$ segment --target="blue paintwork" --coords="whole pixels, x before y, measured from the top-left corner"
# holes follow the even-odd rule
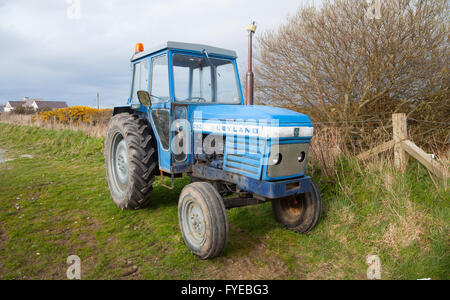
[[[307,115],[283,108],[258,105],[249,106],[239,105],[223,105],[219,104],[217,105],[209,105],[197,106],[194,110],[198,115],[201,113],[203,120],[217,120],[224,121],[231,119],[246,121],[251,120],[257,120],[255,121],[265,120],[269,122],[272,120],[278,120],[281,126],[306,126],[313,127],[310,119]]]
[[[272,182],[270,181],[254,180],[256,179],[249,178],[238,183],[238,188],[249,192],[258,195],[272,199],[277,199],[295,195],[300,194],[306,193],[310,191],[310,184],[311,178],[307,176],[298,178]],[[286,188],[290,184],[294,184],[299,182],[298,188],[290,189]]]
[[[300,178],[277,181],[270,182],[270,181],[257,180],[244,175],[229,172],[219,169],[203,165],[195,165],[193,168],[193,176],[200,178],[204,178],[210,180],[222,180],[227,182],[236,184],[239,189],[248,192],[271,199],[276,199],[309,192],[311,178],[307,176],[300,177]],[[288,187],[292,184],[298,184],[298,186],[293,188]]]
[[[253,106],[236,106],[224,105],[204,106],[193,106],[193,121],[205,123],[220,123],[226,126],[228,120],[233,120],[232,125],[257,125],[261,121],[270,126],[272,121],[278,121],[273,124],[282,127],[292,126],[313,127],[310,119],[307,115],[281,108],[255,105]],[[304,176],[304,171],[299,171],[298,174],[290,176],[273,178],[267,176],[267,170],[268,160],[272,143],[309,143],[312,137],[301,137],[282,138],[274,141],[258,138],[259,144],[259,148],[253,145],[247,137],[245,144],[245,152],[239,153],[240,157],[231,155],[231,160],[228,151],[229,147],[234,145],[233,141],[233,136],[227,136],[225,145],[224,170],[247,176],[254,179],[270,181],[289,179],[296,178]],[[256,150],[258,150],[258,157],[251,157]],[[260,164],[255,169],[257,160]],[[214,133],[205,131],[205,133]],[[251,158],[255,159],[249,161]]]
[[[260,179],[263,165],[263,151],[265,148],[266,141],[262,139],[250,138],[241,138],[233,136],[227,136],[225,144],[223,169],[226,171],[244,175],[250,178],[258,180]]]
[[[223,163],[223,169],[208,167],[208,171],[204,175],[211,179],[216,177],[225,181],[234,182],[226,179],[235,176],[239,188],[268,198],[277,198],[300,193],[308,191],[310,178],[305,176],[304,172],[289,177],[269,178],[267,174],[267,161],[270,154],[269,151],[272,143],[309,143],[311,137],[301,138],[281,138],[275,141],[264,139],[226,136]],[[211,54],[210,57],[230,59],[233,63],[236,71],[240,100],[240,104],[192,103],[186,103],[187,117],[192,129],[193,121],[210,122],[221,122],[225,124],[231,120],[237,125],[246,124],[250,121],[257,123],[262,121],[269,125],[275,120],[280,127],[296,126],[309,127],[314,126],[308,116],[297,112],[282,108],[261,105],[245,106],[242,88],[239,78],[236,58]],[[140,62],[148,60],[150,68],[153,58],[166,54],[168,58],[168,64],[170,99],[164,103],[154,103],[150,109],[137,103],[131,103],[131,93],[126,105],[115,107],[114,113],[126,110],[138,110],[147,116],[155,134],[158,134],[151,116],[151,111],[157,109],[167,109],[173,122],[174,116],[172,109],[174,102],[174,85],[172,63],[172,56],[177,53],[204,56],[201,52],[173,49],[165,49],[140,58],[131,64],[132,69]],[[159,168],[168,173],[174,173],[191,172],[194,167],[194,155],[188,154],[185,162],[175,162],[169,150],[162,148],[159,136],[156,136],[158,146]],[[300,189],[286,191],[286,184],[301,181]],[[243,151],[234,154],[228,153],[232,147]],[[191,138],[191,151],[193,148],[194,138]],[[170,131],[170,141],[174,132]],[[131,87],[133,83],[131,71]],[[200,112],[202,117],[197,119]],[[149,71],[149,83],[151,74]],[[245,139],[245,143],[239,143]]]

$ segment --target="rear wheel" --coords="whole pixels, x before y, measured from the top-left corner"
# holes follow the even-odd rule
[[[137,115],[132,115],[127,113],[124,113],[113,116],[109,124],[105,144],[105,160],[108,185],[110,190],[111,196],[116,205],[122,209],[138,209],[146,206],[149,202],[152,189],[152,184],[154,180],[154,171],[156,167],[156,156],[152,132],[146,120]]]
[[[274,200],[272,202],[272,206],[276,220],[284,225],[289,229],[291,229],[299,233],[306,233],[312,230],[317,224],[320,218],[322,206],[322,203],[320,193],[315,183],[311,179],[311,187],[309,192],[291,197]]]
[[[201,259],[210,259],[218,256],[222,253],[226,246],[228,238],[229,228],[225,207],[222,198],[213,186],[207,182],[195,182],[186,186],[181,193],[178,205],[178,217],[181,230],[185,243],[191,251]]]

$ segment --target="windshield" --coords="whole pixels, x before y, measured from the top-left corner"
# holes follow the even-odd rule
[[[200,56],[177,54],[173,54],[173,71],[175,100],[179,102],[204,103],[236,104],[240,104],[240,96],[235,67],[232,60],[213,58],[208,55]]]

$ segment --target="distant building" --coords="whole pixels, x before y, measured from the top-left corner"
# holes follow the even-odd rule
[[[13,110],[18,107],[30,107],[34,109],[36,112],[36,110],[46,108],[54,110],[55,109],[64,108],[68,107],[67,103],[63,101],[46,101],[43,99],[31,99],[27,97],[24,97],[24,99],[19,101],[8,101],[5,107],[5,112],[9,112]]]
[[[23,101],[8,101],[5,107],[5,112],[9,112],[13,110],[18,107],[21,107],[27,102]]]
[[[3,112],[4,112],[5,106],[1,105],[0,106],[0,113]]]
[[[63,101],[47,101],[39,99],[40,100],[28,100],[26,104],[24,106],[32,107],[34,110],[43,109],[41,108],[57,109],[64,108],[68,107],[67,103]]]

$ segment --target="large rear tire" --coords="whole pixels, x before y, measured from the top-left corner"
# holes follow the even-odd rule
[[[309,192],[307,193],[286,198],[278,199],[272,201],[272,206],[275,217],[277,221],[285,225],[289,229],[293,230],[299,233],[306,233],[312,230],[317,224],[321,216],[322,204],[320,193],[315,183],[311,179],[311,187]]]
[[[191,251],[201,259],[210,259],[218,256],[222,253],[226,246],[228,238],[229,228],[226,210],[222,198],[214,187],[209,182],[196,182],[188,185],[182,190],[179,200],[178,207],[178,214],[180,227],[185,243]]]
[[[149,203],[152,190],[152,184],[154,180],[154,173],[156,166],[156,156],[153,136],[151,128],[146,120],[138,115],[126,113],[122,113],[112,117],[109,123],[105,143],[106,176],[112,199],[117,206],[122,209],[138,209],[144,207]]]

